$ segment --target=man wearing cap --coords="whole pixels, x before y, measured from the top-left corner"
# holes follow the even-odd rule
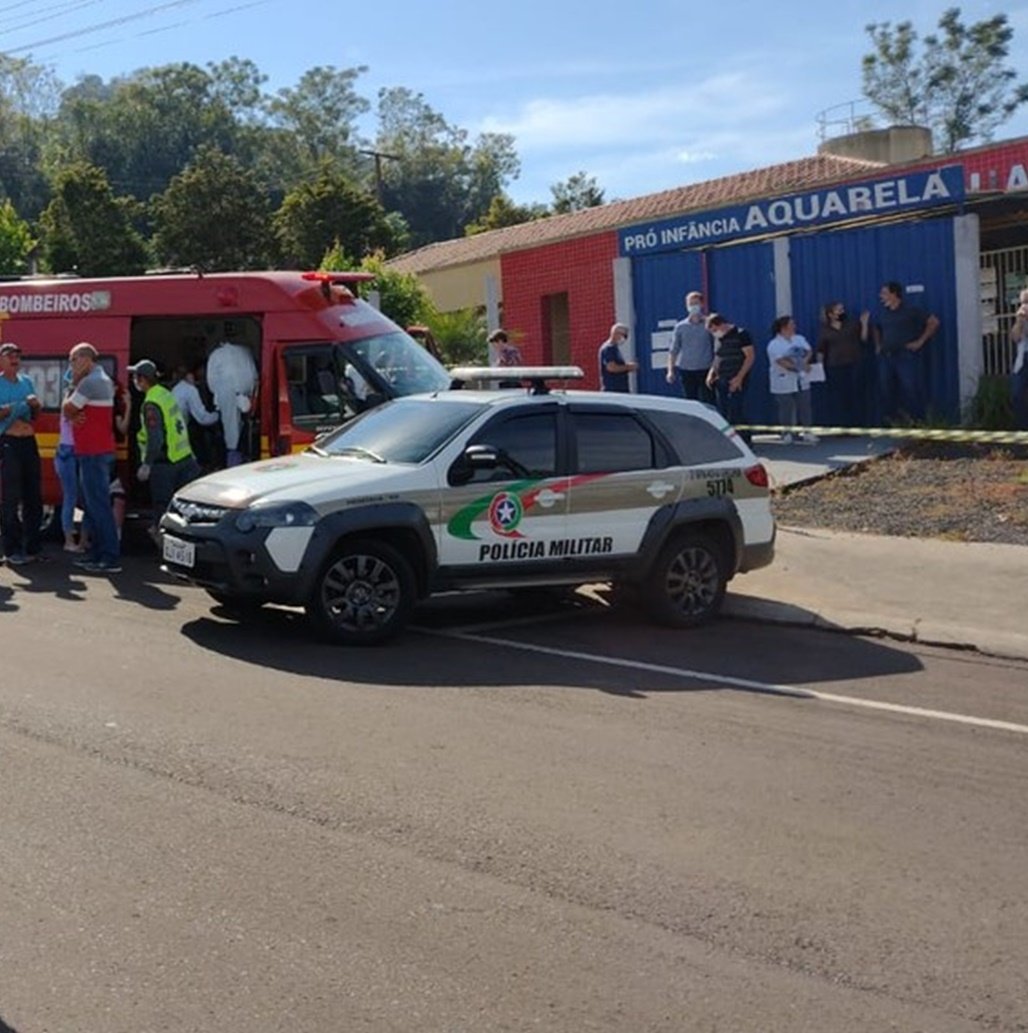
[[[110,484],[115,463],[115,440],[113,418],[116,386],[99,363],[97,350],[88,342],[81,342],[70,349],[69,360],[72,377],[72,389],[63,404],[62,411],[72,424],[75,457],[78,461],[80,484],[85,515],[83,530],[90,543],[90,550],[72,564],[89,573],[112,574],[121,572],[119,537],[111,503]]]
[[[2,502],[3,547],[10,565],[19,565],[39,559],[41,554],[42,501],[41,496],[41,466],[33,421],[41,405],[30,377],[20,372],[21,350],[15,343],[3,343],[0,347],[0,495]]]
[[[156,365],[150,360],[144,359],[128,367],[137,389],[144,395],[141,412],[141,424],[137,436],[141,464],[135,474],[141,482],[149,481],[153,511],[153,522],[151,530],[155,530],[174,493],[186,484],[200,476],[201,470],[190,446],[187,423],[172,392],[159,383]]]

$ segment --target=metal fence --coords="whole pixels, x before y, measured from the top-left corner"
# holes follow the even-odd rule
[[[982,321],[984,373],[988,375],[1005,375],[1010,371],[1016,347],[1010,339],[1010,330],[1013,323],[1020,292],[1028,286],[1028,246],[980,252],[980,297]]]

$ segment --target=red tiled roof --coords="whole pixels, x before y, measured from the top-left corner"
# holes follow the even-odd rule
[[[386,264],[398,272],[422,273],[495,258],[502,253],[535,247],[560,240],[626,227],[640,222],[718,207],[755,198],[797,191],[847,179],[883,167],[881,163],[823,154],[680,187],[657,193],[507,227],[468,237],[434,243],[395,258]]]

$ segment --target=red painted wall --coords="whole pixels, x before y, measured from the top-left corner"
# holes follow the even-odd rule
[[[617,234],[613,230],[599,234],[583,237],[501,256],[504,326],[520,347],[524,363],[548,364],[553,360],[546,351],[544,339],[544,297],[553,294],[568,293],[571,363],[581,366],[587,376],[582,387],[599,387],[597,353],[615,319],[614,304],[613,261],[617,256]]]

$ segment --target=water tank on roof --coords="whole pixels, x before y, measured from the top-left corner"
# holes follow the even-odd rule
[[[826,139],[818,146],[818,153],[890,164],[898,164],[915,161],[932,155],[933,151],[931,131],[927,128],[913,125],[901,125],[880,129],[865,129]]]

